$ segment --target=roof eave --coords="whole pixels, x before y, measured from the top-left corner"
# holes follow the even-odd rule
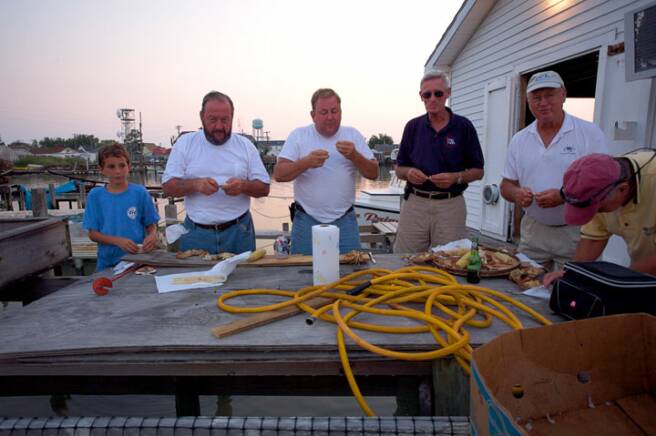
[[[441,69],[448,70],[457,56],[462,50],[474,33],[487,14],[498,0],[464,0],[459,10],[426,62],[424,67],[430,67],[435,66]]]

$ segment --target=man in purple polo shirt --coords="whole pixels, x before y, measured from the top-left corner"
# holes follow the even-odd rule
[[[397,162],[396,174],[401,179],[407,180],[406,189],[401,211],[394,251],[398,253],[411,253],[425,251],[430,247],[466,237],[466,206],[462,194],[470,182],[481,179],[484,174],[484,160],[476,130],[468,119],[453,113],[445,104],[451,93],[449,80],[445,73],[433,70],[426,73],[420,83],[420,96],[428,113],[411,120],[406,124],[400,146]]]

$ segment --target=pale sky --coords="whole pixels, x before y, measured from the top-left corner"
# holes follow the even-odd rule
[[[376,133],[389,133],[398,144],[406,121],[424,112],[418,93],[423,66],[461,5],[462,0],[333,0],[329,2],[285,0],[274,1],[236,0],[105,0],[2,0],[0,6],[0,137],[5,143],[53,137],[70,137],[75,133],[92,134],[102,139],[114,139],[121,126],[115,111],[119,108],[131,108],[142,114],[144,141],[168,146],[177,124],[185,131],[200,128],[199,113],[202,96],[211,89],[228,93],[235,103],[234,131],[252,132],[252,119],[261,118],[271,139],[285,139],[293,128],[310,123],[310,96],[318,87],[332,87],[342,96],[343,124],[355,127],[367,138]]]

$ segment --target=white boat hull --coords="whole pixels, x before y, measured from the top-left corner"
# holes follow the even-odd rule
[[[392,177],[390,181],[390,185],[384,189],[362,190],[359,196],[354,203],[354,207],[357,217],[359,225],[370,225],[377,222],[383,222],[398,221],[399,219],[401,201],[404,190],[404,183],[395,176],[392,171]]]

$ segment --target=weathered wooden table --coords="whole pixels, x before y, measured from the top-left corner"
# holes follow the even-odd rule
[[[343,375],[337,352],[335,326],[324,322],[307,325],[303,314],[222,339],[215,338],[211,333],[212,328],[246,316],[226,313],[217,308],[216,299],[225,290],[262,287],[294,290],[312,284],[312,266],[288,267],[237,268],[224,286],[158,294],[153,277],[130,274],[116,281],[106,297],[96,296],[91,287],[92,280],[104,274],[91,276],[14,312],[0,315],[0,395],[72,393],[89,394],[176,393],[178,414],[198,414],[198,394],[286,395],[349,395],[350,391]],[[468,410],[468,383],[454,359],[440,359],[434,362],[411,362],[394,360],[371,354],[348,341],[353,370],[365,395],[398,395],[407,414],[466,415]],[[364,338],[380,346],[409,351],[434,349],[434,341],[430,335],[386,335],[370,332],[360,332]],[[545,301],[521,295],[514,284],[504,279],[484,279],[480,285],[506,292],[554,320],[562,320],[550,313]],[[509,328],[496,320],[489,329],[470,329],[473,346],[484,344]],[[376,267],[395,269],[405,265],[397,255],[378,255]],[[418,392],[427,390],[434,392],[432,412],[419,399]],[[342,275],[368,266],[341,265]],[[160,267],[157,274],[168,274],[190,270]],[[519,314],[526,327],[537,326],[534,320]],[[277,301],[274,297],[258,297],[257,305]]]

